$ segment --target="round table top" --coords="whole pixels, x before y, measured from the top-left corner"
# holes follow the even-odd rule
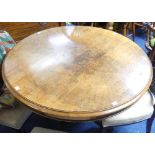
[[[48,29],[34,34],[22,40],[13,48],[4,61],[2,70],[3,74],[3,78],[7,87],[16,98],[37,112],[46,116],[59,119],[71,121],[69,120],[92,120],[106,117],[116,113],[128,107],[137,101],[149,88],[152,78],[152,66],[147,56],[142,49],[129,39],[115,32],[94,27],[72,26],[60,27]]]

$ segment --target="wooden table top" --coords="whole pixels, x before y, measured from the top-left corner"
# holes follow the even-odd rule
[[[103,118],[116,113],[128,107],[136,102],[149,88],[152,78],[152,66],[147,56],[139,46],[127,38],[115,32],[93,27],[72,26],[47,29],[34,34],[26,38],[19,42],[7,56],[3,63],[2,71],[4,82],[8,88],[15,97],[26,105],[42,115],[48,116],[53,118],[71,121],[88,120],[93,120]]]

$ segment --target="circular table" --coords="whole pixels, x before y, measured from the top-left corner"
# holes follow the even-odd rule
[[[139,46],[127,38],[117,33],[99,28],[79,26],[70,26],[66,27],[60,27],[48,29],[34,34],[24,39],[17,44],[7,56],[3,62],[2,71],[4,82],[13,95],[24,104],[42,115],[57,119],[71,121],[94,120],[104,118],[119,112],[133,104],[148,90],[152,79],[152,66],[147,56]]]

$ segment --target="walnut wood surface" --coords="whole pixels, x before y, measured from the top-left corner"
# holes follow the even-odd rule
[[[114,32],[100,28],[77,26],[70,26],[68,27],[61,27],[48,29],[34,34],[26,38],[19,42],[7,56],[3,63],[3,78],[7,86],[14,96],[28,106],[41,114],[54,118],[66,120],[92,120],[102,118],[116,113],[128,107],[137,101],[149,88],[152,78],[152,66],[147,56],[139,46],[127,38]]]

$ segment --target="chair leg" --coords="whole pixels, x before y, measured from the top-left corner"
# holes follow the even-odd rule
[[[151,61],[153,61],[153,60],[155,56],[155,48],[154,46],[149,56]]]
[[[127,31],[128,23],[125,23],[124,27],[123,28],[123,35],[126,36],[127,36]]]
[[[91,26],[94,27],[95,25],[95,23],[93,22],[91,22]]]
[[[150,30],[148,28],[147,33],[146,42],[148,42],[149,44],[150,38]]]
[[[135,41],[135,26],[136,28],[135,23],[132,23],[132,29],[133,37],[133,41]]]

